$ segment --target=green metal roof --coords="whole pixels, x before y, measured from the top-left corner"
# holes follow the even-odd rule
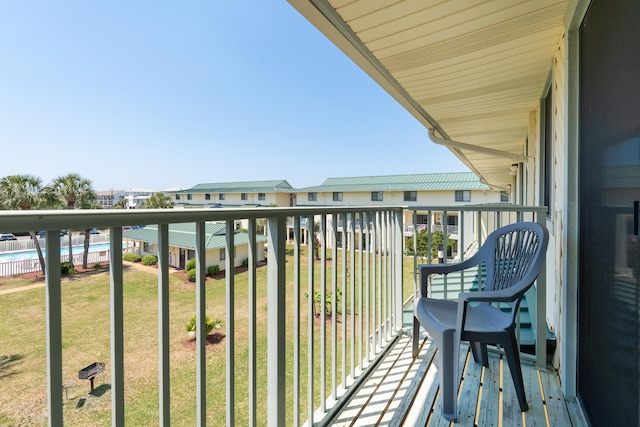
[[[185,223],[181,224],[169,224],[169,246],[179,247],[189,249],[195,249],[196,245],[195,234],[196,236],[195,223]],[[205,250],[223,248],[226,246],[226,225],[217,223],[205,223]],[[149,243],[158,243],[158,225],[149,225],[142,228],[132,230],[123,233],[123,238],[128,239],[137,240]],[[248,244],[249,238],[248,234],[243,232],[236,232],[234,238],[235,246]],[[257,242],[261,243],[267,240],[265,236],[257,235],[256,238]]]
[[[206,183],[198,184],[189,189],[173,192],[171,194],[206,193],[259,193],[257,192],[270,193],[276,192],[287,193],[292,192],[293,189],[289,183],[285,180],[269,180],[265,181],[228,182],[218,183]]]
[[[369,191],[427,191],[450,190],[485,190],[490,188],[483,184],[475,174],[470,172],[461,172],[459,173],[444,173],[374,176],[329,178],[322,185],[298,189],[299,192],[346,192]]]

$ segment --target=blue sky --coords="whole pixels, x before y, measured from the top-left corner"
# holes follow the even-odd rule
[[[33,174],[47,181],[74,171],[91,180],[96,191],[142,187],[160,190],[176,186],[188,188],[199,183],[275,179],[286,179],[295,187],[318,185],[329,177],[468,171],[448,150],[430,142],[425,129],[285,1],[68,1],[3,1],[0,16],[0,140],[2,150],[0,175]]]

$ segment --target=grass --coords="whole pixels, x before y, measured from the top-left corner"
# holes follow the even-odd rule
[[[63,350],[63,382],[74,381],[67,389],[68,399],[64,399],[65,426],[111,425],[110,360],[109,275],[106,271],[73,277],[63,282],[62,290]],[[45,289],[37,288],[0,296],[0,391],[0,425],[47,425],[45,307]],[[155,273],[128,268],[125,272],[124,302],[125,348],[125,417],[127,425],[155,425],[158,418],[157,277]],[[171,423],[178,426],[195,426],[195,352],[187,340],[185,325],[195,311],[195,287],[181,277],[170,275]],[[245,271],[235,276],[235,361],[236,425],[247,425],[248,356],[247,293],[248,276]],[[225,355],[227,335],[220,344],[207,347],[207,412],[209,425],[225,425]],[[257,270],[258,378],[266,378],[266,321],[267,317],[266,266]],[[214,318],[225,318],[225,280],[211,280],[207,280],[207,314]],[[96,393],[89,395],[89,381],[77,380],[77,371],[96,361],[105,362],[105,373],[96,376]],[[293,327],[287,327],[287,382],[288,404],[287,424],[292,424],[292,358]],[[308,371],[306,364],[307,341],[306,322],[302,322],[301,355],[301,406],[305,409]],[[266,424],[267,402],[266,381],[258,380],[258,425]],[[306,314],[307,264],[306,255],[301,264],[302,279],[301,304],[303,320]],[[33,283],[19,278],[2,279],[0,290],[29,285]],[[405,259],[405,296],[412,290],[411,258]],[[287,326],[293,323],[293,291],[286,294]],[[320,360],[316,356],[313,370],[316,389],[320,383]],[[288,288],[293,282],[293,260],[289,257],[287,264]],[[315,341],[319,338],[320,328],[316,325],[314,329]],[[315,283],[319,283],[319,271],[317,267]],[[321,350],[317,344],[314,349],[317,356]],[[306,419],[306,410],[302,409],[301,418]],[[227,333],[226,326],[216,332]],[[327,272],[329,288],[331,275]],[[319,394],[314,400],[319,405]],[[326,333],[331,336],[329,324]],[[340,352],[342,343],[336,343]]]

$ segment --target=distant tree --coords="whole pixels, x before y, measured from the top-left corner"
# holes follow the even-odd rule
[[[127,209],[128,205],[127,199],[123,197],[122,197],[114,204],[114,208],[117,209]]]
[[[30,175],[13,175],[4,177],[0,181],[0,209],[24,210],[41,209],[50,207],[54,205],[56,201],[55,196],[46,190],[40,178]],[[35,245],[43,276],[45,273],[45,262],[39,242],[36,235],[36,229],[28,232]]]
[[[54,179],[50,186],[52,192],[57,195],[59,199],[66,203],[67,209],[74,209],[84,203],[92,203],[97,197],[95,192],[92,187],[92,182],[76,173],[72,173],[67,175],[61,176]],[[72,238],[72,230],[68,229],[69,241],[68,247],[69,255],[69,260],[71,268],[73,268]],[[84,232],[89,233],[90,229]]]
[[[434,231],[431,235],[431,245],[429,246],[428,234],[426,229],[422,229],[417,234],[417,255],[421,257],[428,257],[430,253],[432,259],[438,258],[437,257],[438,244],[444,244],[444,233],[441,231]],[[407,252],[412,255],[414,246],[413,237],[408,239],[407,246]],[[448,242],[448,248],[453,247],[453,241],[449,237]]]
[[[162,209],[173,208],[173,203],[170,197],[166,194],[162,192],[156,192],[158,193],[153,193],[150,197],[145,200],[141,206],[141,208],[148,209]]]

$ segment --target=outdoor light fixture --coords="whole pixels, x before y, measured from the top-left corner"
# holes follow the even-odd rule
[[[509,175],[514,176],[516,175],[518,168],[518,164],[513,164],[510,166],[510,170]]]

